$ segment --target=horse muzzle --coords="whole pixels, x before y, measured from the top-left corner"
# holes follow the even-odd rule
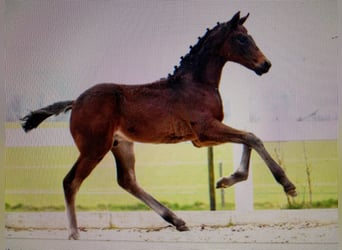
[[[272,65],[270,61],[266,59],[265,60],[265,61],[258,65],[254,70],[257,75],[261,76],[263,74],[268,72]]]

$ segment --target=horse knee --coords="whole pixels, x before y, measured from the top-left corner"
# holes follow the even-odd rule
[[[252,133],[248,133],[246,136],[246,140],[248,145],[249,146],[253,148],[259,147],[263,147],[263,143],[262,140]]]

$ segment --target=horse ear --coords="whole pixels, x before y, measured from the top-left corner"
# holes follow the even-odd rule
[[[239,24],[242,25],[243,25],[243,24],[247,19],[249,17],[249,13],[244,17],[243,17],[239,20]]]
[[[229,22],[232,28],[236,28],[239,23],[240,17],[240,11],[238,11],[232,18]]]

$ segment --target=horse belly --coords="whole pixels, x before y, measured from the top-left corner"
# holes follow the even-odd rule
[[[147,123],[145,122],[138,122],[134,125],[132,124],[125,126],[121,126],[119,130],[116,132],[121,138],[125,138],[127,140],[140,142],[147,143],[176,143],[191,140],[195,137],[191,129],[192,128],[185,123],[187,122],[179,121],[173,121],[156,119],[152,122]]]

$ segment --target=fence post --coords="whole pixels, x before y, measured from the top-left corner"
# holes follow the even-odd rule
[[[221,207],[224,208],[225,206],[225,201],[224,192],[225,194],[224,190],[226,189],[222,188],[220,189],[221,195]],[[222,178],[223,176],[223,163],[221,160],[219,163],[219,177]]]
[[[250,167],[249,169],[249,176],[247,180],[240,183],[238,183],[234,185],[235,189],[235,209],[242,212],[253,211],[254,207],[253,190],[252,172],[252,168]],[[234,143],[233,148],[233,158],[234,170],[236,170],[239,166],[242,154],[242,146]],[[250,166],[252,165],[252,163],[250,160]]]
[[[214,160],[213,151],[213,147],[209,146],[211,147],[208,147],[208,169],[209,187],[209,194],[210,206],[210,210],[212,211],[216,210],[216,204],[215,189],[214,170]]]

